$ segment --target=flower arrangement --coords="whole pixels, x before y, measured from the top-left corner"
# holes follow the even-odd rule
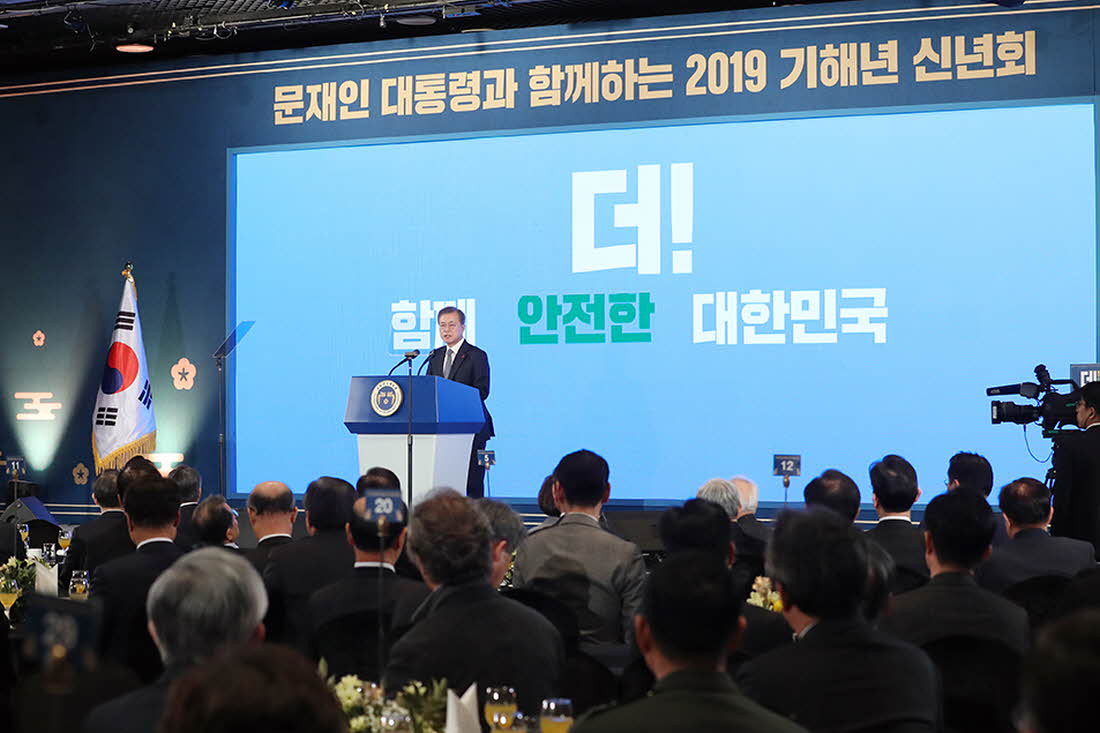
[[[770,578],[763,576],[759,576],[754,579],[751,592],[747,600],[749,604],[760,607],[773,612],[781,612],[783,609],[782,601],[778,592],[774,589]]]
[[[28,596],[35,591],[36,583],[36,560],[29,558],[21,560],[13,556],[7,562],[0,566],[0,578],[13,581],[17,584],[21,592],[20,596],[13,606],[11,612],[12,622],[17,622],[22,620]]]
[[[394,699],[387,699],[377,684],[364,681],[355,676],[347,675],[338,680],[330,677],[329,682],[349,722],[350,733],[381,733],[385,731],[410,730],[414,733],[442,733],[445,726],[447,698],[446,680],[437,681],[428,686],[418,682],[412,682],[405,686]]]

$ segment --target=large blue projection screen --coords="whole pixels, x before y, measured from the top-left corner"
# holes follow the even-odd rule
[[[688,497],[709,477],[745,474],[759,481],[763,500],[783,499],[781,484],[771,476],[773,453],[802,454],[804,475],[791,489],[795,498],[808,478],[831,466],[853,475],[869,501],[868,464],[897,451],[915,463],[927,499],[941,490],[948,456],[959,450],[980,451],[992,460],[998,482],[1046,471],[1029,457],[1020,427],[991,425],[985,386],[1028,380],[1039,361],[1061,378],[1071,364],[1096,357],[1096,244],[1092,105],[1054,106],[616,129],[236,154],[233,319],[257,322],[237,352],[231,392],[233,485],[242,492],[264,479],[286,480],[299,493],[317,475],[357,476],[355,441],[341,423],[350,376],[385,373],[405,348],[437,345],[430,311],[446,300],[467,306],[470,339],[490,354],[497,457],[490,488],[495,496],[532,496],[563,453],[588,447],[609,459],[613,498],[658,499]],[[1044,458],[1049,445],[1031,430],[1031,448]]]

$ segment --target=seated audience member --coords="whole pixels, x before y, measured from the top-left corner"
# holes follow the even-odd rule
[[[316,591],[309,600],[308,617],[311,628],[311,650],[316,658],[325,657],[329,666],[329,674],[339,677],[353,673],[364,679],[379,679],[383,669],[378,669],[377,616],[381,616],[385,631],[405,626],[430,591],[425,584],[396,575],[394,562],[403,549],[406,537],[406,521],[385,523],[382,527],[367,515],[366,499],[360,498],[354,504],[346,530],[346,540],[354,552],[353,573]],[[366,627],[358,621],[365,616],[376,616],[372,624]],[[404,503],[398,500],[403,518],[406,511]]]
[[[518,548],[527,537],[527,531],[521,518],[506,504],[487,498],[478,498],[473,500],[476,507],[484,514],[490,525],[490,534],[492,569],[489,582],[498,589],[505,581],[513,565],[515,554]]]
[[[987,459],[979,454],[967,452],[958,452],[950,459],[947,474],[947,492],[959,489],[969,490],[978,492],[988,500],[992,491],[994,478],[992,468]],[[995,533],[991,544],[995,547],[1007,542],[1008,538],[1001,514],[996,514],[995,521]]]
[[[169,473],[168,477],[176,483],[180,492],[180,521],[177,531],[176,542],[187,551],[201,542],[192,527],[193,516],[202,496],[202,481],[200,473],[196,469],[184,464],[180,464]]]
[[[157,728],[170,685],[187,670],[207,662],[226,646],[263,638],[262,619],[267,607],[267,597],[260,577],[245,559],[211,548],[206,548],[187,554],[162,573],[149,590],[146,605],[150,631],[164,665],[164,672],[155,683],[101,705],[90,713],[83,726],[83,733],[153,733]]]
[[[546,515],[546,519],[542,521],[539,525],[530,531],[540,530],[555,524],[562,513],[555,504],[553,496],[553,488],[554,480],[552,474],[544,478],[538,494],[537,501],[540,510]]]
[[[577,614],[583,642],[590,644],[628,644],[632,643],[633,617],[638,609],[645,580],[645,566],[638,546],[613,535],[601,526],[599,517],[610,491],[608,463],[601,457],[586,449],[563,456],[554,472],[553,499],[563,516],[551,526],[532,531],[527,540],[518,550],[513,577],[514,587],[536,590],[561,600]]]
[[[1018,729],[1019,733],[1093,733],[1100,729],[1100,708],[1095,704],[1100,697],[1100,611],[1088,610],[1071,615],[1048,626],[1040,633],[1035,647],[1025,661]]]
[[[965,490],[938,495],[928,504],[924,514],[926,559],[932,577],[927,585],[895,597],[889,614],[880,621],[880,629],[919,646],[943,637],[964,635],[999,641],[1022,653],[1028,645],[1029,630],[1026,612],[1016,605],[978,586],[973,577],[973,569],[989,554],[994,521],[990,506],[979,493]]]
[[[98,566],[108,561],[132,553],[135,547],[130,537],[126,518],[119,501],[117,481],[119,471],[107,468],[96,478],[92,487],[92,499],[100,511],[100,515],[94,519],[73,529],[71,543],[59,576],[59,586],[67,589],[73,570],[86,570],[91,575]]]
[[[102,613],[100,636],[102,657],[133,670],[142,682],[152,683],[163,670],[159,654],[147,630],[146,599],[150,588],[159,575],[183,554],[183,550],[173,543],[178,516],[178,489],[170,479],[146,473],[136,477],[126,491],[124,507],[130,535],[136,547],[134,552],[98,566],[91,579],[90,595],[101,603]]]
[[[861,616],[869,576],[868,555],[869,540],[850,524],[849,518],[832,511],[813,509],[802,512],[785,512],[778,518],[768,553],[768,572],[783,602],[783,613],[796,637],[796,642],[751,659],[741,667],[737,679],[747,695],[766,707],[814,731],[936,731],[939,717],[938,681],[932,663],[922,651],[872,628]]]
[[[304,653],[309,649],[310,627],[308,608],[310,596],[318,590],[352,574],[356,555],[346,539],[346,526],[350,520],[356,493],[351,484],[339,478],[322,476],[309,484],[304,498],[305,520],[309,536],[274,549],[270,554],[263,575],[269,598],[269,611],[265,623],[271,640],[294,646]]]
[[[858,515],[860,507],[861,495],[857,485],[850,477],[838,470],[829,469],[809,482],[804,490],[804,499],[806,507],[823,506],[838,514],[853,523]]]
[[[1019,478],[1000,489],[999,504],[1007,524],[1008,542],[994,549],[990,557],[976,569],[975,575],[978,585],[998,593],[1015,584],[1034,577],[1055,575],[1072,576],[1083,570],[1095,567],[1094,549],[1090,543],[1066,537],[1053,537],[1047,532],[1053,511],[1051,505],[1051,492],[1043,483],[1033,478]]]
[[[257,570],[262,574],[266,566],[270,553],[277,547],[292,542],[293,527],[298,512],[292,492],[286,484],[276,481],[266,481],[256,485],[250,494],[247,503],[247,510],[250,524],[257,541],[256,547],[245,554]]]
[[[138,478],[143,476],[162,477],[156,465],[143,456],[139,455],[128,460],[119,473],[116,483],[120,504],[124,504],[126,489]]]
[[[669,731],[800,731],[804,729],[758,705],[741,693],[726,673],[726,657],[736,649],[743,622],[740,616],[742,600],[723,561],[713,554],[686,552],[671,556],[654,570],[647,583],[642,611],[635,619],[635,637],[646,663],[657,680],[653,695],[619,707],[595,712],[575,723],[574,733],[665,733]]]
[[[401,487],[399,477],[391,470],[383,467],[376,466],[371,468],[357,480],[356,487],[357,494],[361,498],[365,496],[366,491],[373,488],[382,489],[389,489],[400,490]]]
[[[205,546],[226,548],[237,552],[241,551],[236,542],[240,533],[236,512],[229,506],[224,497],[215,495],[205,499],[195,508],[192,518],[192,533],[198,545]]]
[[[503,596],[488,582],[492,571],[489,522],[472,501],[451,490],[442,490],[420,502],[412,512],[408,540],[412,555],[432,593],[415,613],[411,629],[392,646],[385,676],[385,688],[399,691],[407,682],[446,679],[449,687],[460,694],[475,682],[479,688],[506,685],[516,689],[520,711],[537,713],[542,699],[556,696],[564,658],[562,641],[555,627],[538,612]]]
[[[348,722],[337,699],[311,664],[293,651],[274,645],[258,645],[239,650],[231,650],[211,663],[195,668],[176,683],[170,693],[159,733],[243,733],[247,732],[308,733],[347,733]]]
[[[907,460],[898,455],[888,455],[872,465],[869,471],[873,494],[873,504],[879,519],[876,525],[865,533],[890,555],[895,565],[894,581],[889,589],[896,594],[923,585],[929,574],[925,559],[924,539],[920,528],[912,523],[910,513],[912,506],[921,495],[915,470]]]
[[[729,540],[733,542],[736,551],[732,569],[734,582],[746,598],[756,577],[764,574],[762,555],[752,556],[752,551],[761,549],[753,540],[748,537],[735,522],[742,509],[739,492],[732,482],[718,477],[707,481],[697,492],[696,497],[721,507],[727,515],[729,526]],[[749,548],[750,556],[746,558],[742,551],[743,546]]]
[[[738,492],[741,506],[739,514],[735,518],[732,537],[738,553],[738,562],[744,563],[750,568],[754,578],[765,574],[764,568],[767,545],[772,533],[771,528],[756,517],[759,491],[756,483],[743,476],[736,476],[729,480]]]

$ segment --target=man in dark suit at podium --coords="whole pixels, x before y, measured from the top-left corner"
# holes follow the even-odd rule
[[[433,351],[429,358],[428,375],[443,377],[478,389],[481,397],[485,420],[484,426],[474,438],[472,447],[466,492],[469,497],[482,497],[484,493],[484,469],[478,465],[477,452],[484,449],[488,439],[495,435],[492,418],[484,403],[490,393],[490,369],[486,352],[466,341],[464,337],[465,327],[465,314],[456,307],[449,306],[441,309],[437,315],[440,336],[445,345]]]

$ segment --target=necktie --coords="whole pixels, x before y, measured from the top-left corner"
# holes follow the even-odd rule
[[[449,379],[452,366],[454,351],[448,348],[447,351],[443,368],[443,377]]]

